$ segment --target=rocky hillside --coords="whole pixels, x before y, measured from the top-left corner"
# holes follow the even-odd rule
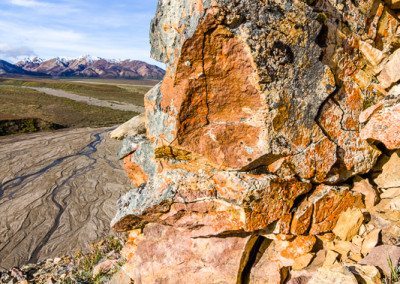
[[[399,281],[400,235],[400,87],[400,25],[397,1],[364,0],[268,1],[250,0],[159,1],[157,14],[152,23],[152,53],[154,58],[168,65],[165,79],[145,96],[145,135],[136,135],[132,128],[119,154],[135,187],[119,201],[119,210],[112,223],[114,231],[130,233],[123,252],[127,260],[123,270],[136,283],[313,283],[392,283]]]
[[[15,65],[3,60],[0,60],[0,76],[4,75],[17,76],[46,76],[46,74],[42,74],[37,72],[33,72],[26,70],[19,66]]]
[[[47,60],[43,60],[39,58],[28,59],[18,62],[16,65],[27,71],[47,74],[56,77],[78,77],[101,78],[112,78],[135,79],[152,79],[161,80],[165,74],[164,70],[154,65],[151,65],[141,61],[131,60],[125,60],[121,61],[113,60],[108,60],[101,58],[93,58],[89,56],[84,56],[79,58],[70,60],[59,58],[55,58]]]

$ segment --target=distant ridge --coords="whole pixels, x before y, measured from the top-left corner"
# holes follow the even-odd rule
[[[161,80],[166,72],[157,66],[140,61],[134,60],[110,60],[86,55],[75,59],[54,58],[48,60],[44,60],[38,57],[30,58],[20,61],[14,65],[5,61],[1,60],[0,71],[0,75],[17,75],[38,76],[67,77],[96,78],[115,79],[150,79]]]
[[[48,75],[38,72],[34,72],[27,70],[26,70],[19,66],[15,65],[3,60],[0,60],[0,76],[8,75],[9,76],[48,76]]]

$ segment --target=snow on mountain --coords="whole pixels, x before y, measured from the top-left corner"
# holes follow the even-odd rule
[[[75,59],[55,58],[47,60],[43,60],[39,58],[32,58],[18,62],[17,65],[27,71],[44,73],[56,77],[80,77],[103,78],[145,79],[155,79],[159,80],[163,78],[165,71],[159,67],[141,61],[133,60],[111,60],[88,55],[84,55]]]

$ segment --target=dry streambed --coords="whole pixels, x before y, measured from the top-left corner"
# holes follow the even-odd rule
[[[7,268],[29,262],[34,262],[47,258],[71,253],[108,234],[110,230],[109,223],[114,214],[115,204],[118,198],[129,189],[129,183],[116,158],[118,143],[108,138],[109,128],[94,129],[84,128],[48,133],[15,136],[0,139],[0,267]]]

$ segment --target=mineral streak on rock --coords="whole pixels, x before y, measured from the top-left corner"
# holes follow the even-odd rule
[[[247,281],[285,281],[289,266],[298,271],[318,260],[320,254],[315,253],[316,237],[321,239],[332,234],[341,213],[365,207],[364,202],[372,209],[379,200],[372,182],[381,154],[398,148],[398,123],[390,123],[399,119],[397,49],[400,45],[400,27],[396,12],[379,0],[354,1],[226,0],[160,0],[151,28],[152,56],[168,65],[164,81],[153,88],[145,97],[145,115],[146,135],[125,138],[121,157],[135,188],[120,199],[118,212],[112,223],[116,231],[144,230],[134,241],[138,249],[133,251],[126,267],[135,281],[180,283],[180,279],[209,283],[243,283]],[[360,259],[362,238],[356,234],[353,247],[349,236],[333,245],[343,251],[342,259]],[[272,235],[276,237],[269,250],[277,251],[280,244],[298,244],[299,251],[286,249],[283,258],[266,256],[261,235]],[[370,189],[351,189],[361,177],[372,184]],[[321,269],[317,274],[304,276],[317,281],[325,272]],[[232,258],[222,264],[223,254],[231,254]],[[264,267],[276,280],[263,275]],[[237,279],[227,269],[236,270]],[[388,207],[396,208],[395,199]],[[211,273],[218,276],[214,279],[210,278]],[[389,130],[382,132],[382,125]]]

